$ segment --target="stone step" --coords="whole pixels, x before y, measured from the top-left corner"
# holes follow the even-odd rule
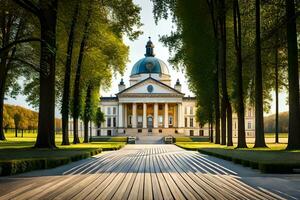
[[[164,137],[162,136],[151,136],[140,135],[136,136],[136,144],[163,144],[164,142]]]

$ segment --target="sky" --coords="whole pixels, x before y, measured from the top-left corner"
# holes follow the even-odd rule
[[[105,91],[101,91],[101,96],[114,96],[118,91],[118,84],[123,77],[126,87],[130,86],[129,85],[129,78],[132,67],[138,60],[144,57],[145,51],[145,46],[149,36],[150,37],[155,46],[154,51],[155,55],[162,60],[169,66],[169,70],[171,75],[172,82],[172,86],[174,85],[177,79],[179,79],[182,85],[182,92],[193,97],[193,93],[188,89],[188,84],[186,79],[184,73],[174,70],[172,66],[167,62],[170,55],[168,48],[163,46],[163,44],[159,42],[159,37],[166,34],[169,34],[174,27],[174,24],[169,20],[164,20],[160,21],[157,25],[155,24],[152,12],[152,2],[149,0],[135,0],[133,1],[142,8],[141,13],[141,21],[144,25],[140,29],[144,32],[137,40],[131,41],[127,38],[124,39],[125,44],[129,46],[130,50],[129,55],[129,61],[126,66],[126,71],[122,77],[118,73],[113,79],[112,84],[109,90]],[[22,95],[18,95],[16,99],[9,98],[4,102],[9,104],[18,105],[28,108],[32,109],[32,107],[26,103],[25,99],[27,99]],[[284,93],[280,93],[279,98],[280,102],[279,107],[280,112],[289,110],[286,104],[287,95],[284,91]],[[271,109],[270,113],[265,113],[266,115],[275,113],[275,102],[273,101],[271,105]],[[56,116],[59,117],[60,115],[59,111],[60,110],[56,109]],[[273,100],[275,96],[273,92]]]

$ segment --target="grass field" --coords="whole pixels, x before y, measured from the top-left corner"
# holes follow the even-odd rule
[[[242,148],[237,150],[235,146],[231,147],[228,147],[224,145],[221,145],[204,142],[177,142],[176,145],[184,149],[198,151],[202,153],[215,156],[224,159],[255,168],[259,168],[262,172],[275,173],[291,173],[296,168],[300,168],[300,150],[289,151],[285,150],[287,144],[279,144],[271,143],[267,144],[268,148],[253,148],[254,144],[248,144],[248,148]]]
[[[206,142],[175,142],[176,145],[185,149],[192,150],[197,150],[203,148],[213,148],[230,149],[235,149],[236,146],[230,147],[225,146]],[[286,148],[287,144],[281,144],[269,143],[271,144],[267,144],[268,148],[255,148],[255,150],[264,150],[268,151],[275,150],[283,150]],[[244,149],[239,149],[242,150],[254,150],[252,147],[255,145],[253,144],[248,144],[248,147],[250,148]]]
[[[89,152],[96,149],[109,150],[122,148],[126,144],[123,142],[96,142],[85,144],[86,143],[75,144],[77,145],[72,144],[67,146],[62,146],[61,143],[62,139],[60,134],[56,134],[56,144],[58,148],[53,150],[45,149],[35,149],[33,148],[36,138],[36,133],[24,133],[22,138],[20,133],[16,138],[13,132],[9,132],[4,135],[6,135],[6,141],[0,141],[0,160],[22,159],[37,158],[48,158],[67,157],[81,153]],[[70,137],[70,142],[72,142],[73,137]],[[80,138],[80,139],[82,143],[82,138]]]

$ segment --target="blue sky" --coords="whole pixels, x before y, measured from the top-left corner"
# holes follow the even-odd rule
[[[152,12],[152,2],[149,0],[134,0],[135,3],[139,5],[142,9],[141,14],[141,20],[143,24],[144,24],[142,28],[143,33],[136,41],[131,41],[125,38],[125,43],[129,46],[130,50],[129,59],[130,60],[127,64],[126,71],[122,77],[117,74],[113,79],[111,88],[107,91],[101,91],[101,96],[110,96],[116,94],[118,91],[118,84],[123,77],[126,86],[129,86],[129,78],[132,66],[141,58],[144,57],[145,49],[146,42],[148,41],[148,37],[152,37],[151,38],[156,48],[154,49],[156,56],[164,61],[168,64],[172,80],[172,84],[173,86],[178,78],[179,78],[182,84],[182,91],[187,95],[194,95],[189,91],[187,82],[184,73],[176,71],[167,61],[170,56],[167,47],[164,47],[158,40],[161,35],[169,34],[174,27],[174,24],[169,20],[164,20],[160,21],[157,25],[155,24]],[[9,104],[20,105],[28,108],[32,108],[26,103],[24,96],[18,95],[16,99],[9,98],[4,102]],[[281,93],[279,98],[280,100],[280,111],[285,111],[289,109],[286,103],[287,93]],[[275,102],[272,102],[271,110],[270,114],[275,112]],[[59,110],[56,111],[56,116],[60,116]]]

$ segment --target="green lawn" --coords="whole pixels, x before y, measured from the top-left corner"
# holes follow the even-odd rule
[[[275,133],[265,133],[265,138],[275,138]],[[288,133],[279,133],[279,138],[287,138],[288,137]]]
[[[224,159],[255,168],[259,169],[263,172],[275,173],[290,172],[295,168],[300,168],[300,150],[292,151],[285,151],[286,144],[273,144],[275,143],[267,144],[269,148],[253,148],[253,144],[249,144],[247,149],[237,149],[234,147],[228,147],[223,145],[219,145],[210,143],[200,142],[177,142],[176,145],[182,148],[189,150],[195,150],[205,154],[212,155]]]
[[[37,158],[48,158],[67,157],[81,153],[90,152],[97,149],[108,150],[117,149],[121,148],[126,144],[123,142],[96,142],[85,144],[84,143],[76,144],[77,145],[72,144],[68,146],[62,146],[61,143],[62,139],[60,134],[56,134],[56,143],[58,148],[53,150],[45,149],[35,149],[33,148],[36,138],[36,133],[24,133],[24,137],[22,138],[20,133],[16,138],[13,132],[9,132],[5,134],[7,141],[0,141],[0,160],[22,159]],[[72,136],[69,141],[72,142]],[[82,138],[80,137],[81,141],[82,142]]]
[[[96,142],[85,144],[81,143],[76,145],[72,144],[67,146],[62,146],[61,143],[62,139],[61,134],[56,134],[56,141],[57,149],[37,149],[33,148],[36,138],[36,133],[24,133],[22,138],[20,133],[18,136],[20,137],[15,137],[14,132],[7,132],[6,135],[6,141],[0,141],[0,176],[12,175],[29,171],[40,169],[46,169],[55,167],[92,156],[106,150],[114,150],[122,148],[126,143],[124,142]],[[72,136],[69,141],[72,142]],[[80,139],[82,143],[82,138],[80,138]]]
[[[237,146],[229,147],[225,146],[206,142],[176,142],[175,144],[180,147],[185,149],[192,150],[197,150],[203,148],[216,148],[229,149],[233,149]],[[266,150],[268,151],[273,150],[283,150],[286,148],[287,144],[279,143],[281,144],[270,143],[266,145],[269,147],[267,148],[257,148],[254,150]],[[255,149],[251,148],[255,145],[253,144],[248,144],[248,146],[249,148],[242,150],[253,150]]]

